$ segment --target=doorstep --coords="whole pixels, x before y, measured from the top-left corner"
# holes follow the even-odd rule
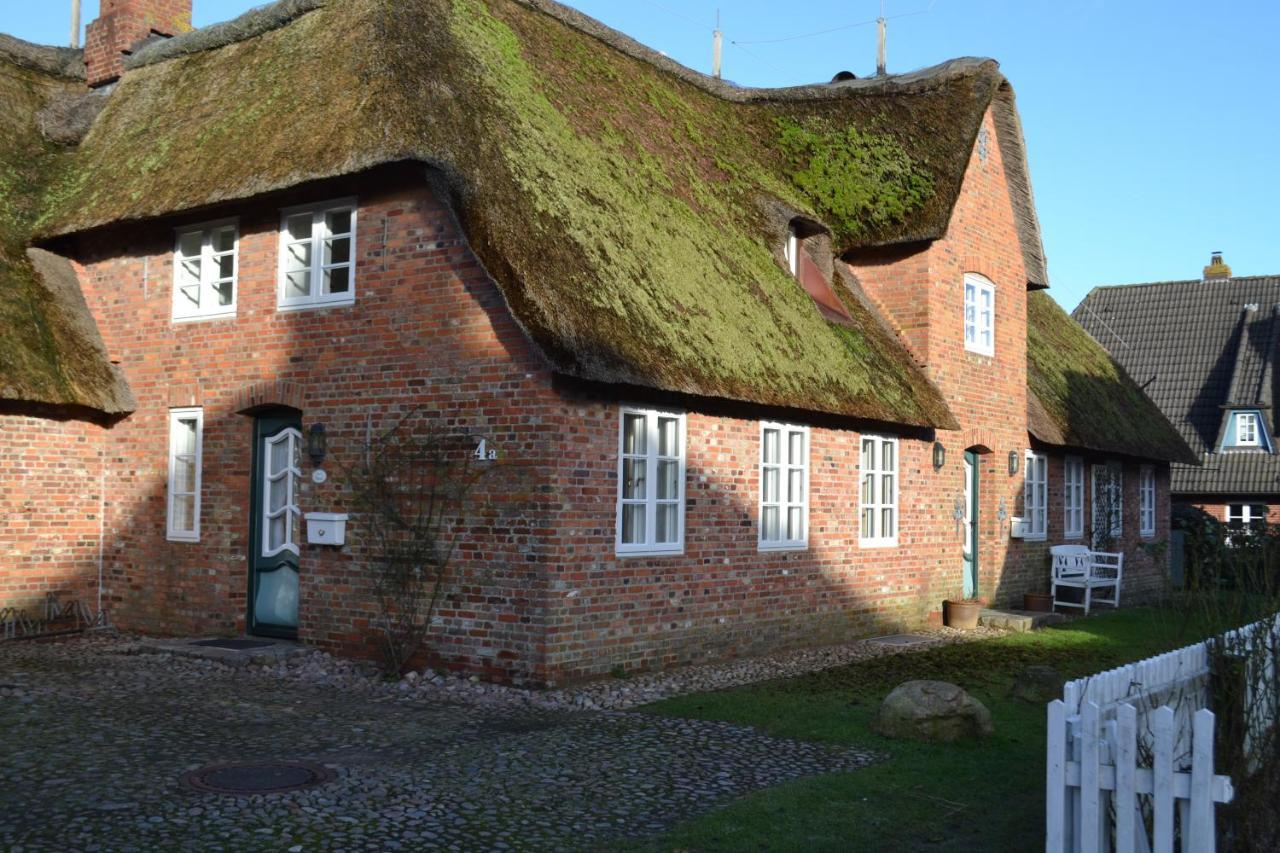
[[[268,665],[278,663],[290,657],[310,651],[307,647],[295,641],[256,637],[206,637],[183,638],[143,638],[138,641],[138,652],[149,654],[166,654],[217,661],[231,666]]]
[[[979,625],[983,627],[1007,630],[1018,632],[1028,632],[1048,625],[1060,623],[1067,620],[1064,615],[1057,613],[1037,611],[984,609],[979,616]]]

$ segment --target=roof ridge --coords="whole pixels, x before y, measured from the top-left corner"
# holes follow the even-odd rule
[[[22,67],[52,75],[74,80],[86,80],[86,73],[83,58],[83,50],[76,48],[67,48],[37,44],[0,32],[0,61],[7,61]]]
[[[1205,286],[1204,278],[1185,280],[1166,280],[1147,282],[1138,282],[1119,284],[1104,284],[1094,285],[1088,294],[1084,297],[1085,301],[1099,291],[1143,287],[1186,285],[1194,285]],[[1256,282],[1266,280],[1274,280],[1280,284],[1280,273],[1245,276],[1233,276],[1228,280],[1214,282],[1210,287],[1220,287],[1227,284]]]

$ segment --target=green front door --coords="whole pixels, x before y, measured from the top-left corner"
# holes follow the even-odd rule
[[[300,512],[298,506],[298,487],[300,478],[301,424],[298,414],[290,410],[280,410],[256,418],[254,424],[254,446],[251,470],[251,525],[248,582],[248,628],[250,634],[281,637],[296,637],[298,618]]]
[[[963,591],[966,598],[974,596],[977,590],[979,551],[978,542],[979,473],[980,469],[978,453],[967,450],[964,457],[964,506]]]

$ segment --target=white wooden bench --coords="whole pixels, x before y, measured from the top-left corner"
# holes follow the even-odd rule
[[[1098,603],[1119,607],[1123,568],[1123,553],[1093,551],[1084,545],[1062,545],[1051,547],[1052,567],[1051,593],[1054,606],[1081,608],[1088,616],[1092,603]],[[1060,597],[1059,589],[1079,589],[1083,591],[1083,601],[1066,600]],[[1095,594],[1095,590],[1104,591],[1109,588],[1111,592],[1109,598],[1103,591]]]

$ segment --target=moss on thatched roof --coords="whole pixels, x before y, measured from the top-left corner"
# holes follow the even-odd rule
[[[1162,412],[1108,353],[1045,292],[1028,293],[1028,385],[1029,429],[1034,437],[1049,444],[1197,465],[1198,460]]]
[[[96,327],[85,304],[70,264],[46,252],[27,249],[43,186],[66,156],[53,144],[44,140],[37,128],[37,114],[54,98],[69,96],[84,86],[61,75],[74,72],[74,61],[65,53],[9,40],[0,45],[0,200],[0,367],[0,401],[51,407],[87,408],[114,415],[132,409],[132,399],[122,377],[108,361]]]

